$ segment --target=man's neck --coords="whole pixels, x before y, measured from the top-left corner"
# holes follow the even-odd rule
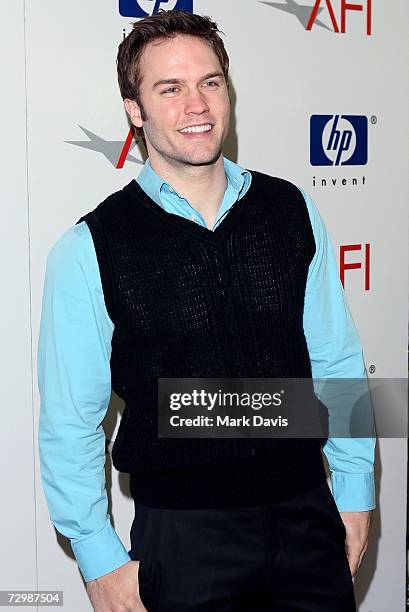
[[[176,190],[178,194],[186,198],[190,205],[202,215],[206,223],[207,227],[212,228],[216,219],[218,211],[223,200],[224,194],[227,187],[227,180],[224,168],[223,155],[212,165],[196,166],[182,166],[179,168],[174,168],[155,159],[149,159],[153,169],[159,176]]]

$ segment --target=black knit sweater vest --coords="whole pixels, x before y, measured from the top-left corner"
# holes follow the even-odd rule
[[[112,388],[126,403],[112,451],[113,464],[117,470],[130,473],[131,492],[136,502],[155,507],[202,508],[254,505],[287,499],[320,484],[326,478],[320,449],[325,439],[208,438],[184,439],[157,438],[158,415],[157,378],[286,377],[311,378],[311,366],[303,328],[303,309],[308,268],[315,251],[315,242],[305,202],[299,189],[290,182],[253,171],[253,181],[246,195],[235,203],[215,230],[210,230],[189,220],[167,212],[147,196],[135,179],[78,220],[87,222],[94,242],[108,314],[114,324],[111,360]]]

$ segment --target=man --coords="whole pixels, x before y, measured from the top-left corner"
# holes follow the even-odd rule
[[[60,237],[48,255],[39,345],[39,382],[41,405],[39,440],[42,478],[51,517],[56,528],[70,539],[95,611],[271,610],[345,612],[355,609],[352,579],[366,551],[374,498],[373,439],[157,439],[157,377],[309,377],[362,378],[366,375],[360,342],[344,297],[329,237],[310,197],[290,182],[245,169],[224,158],[221,150],[229,128],[228,58],[215,24],[208,18],[173,10],[139,20],[119,48],[117,64],[119,83],[126,110],[135,128],[144,135],[149,158],[138,178],[100,204]],[[110,524],[104,478],[104,435],[101,425],[109,402],[111,387],[126,403],[112,455],[115,468],[129,474],[135,509],[129,554]],[[330,463],[334,498],[325,479],[321,446]]]

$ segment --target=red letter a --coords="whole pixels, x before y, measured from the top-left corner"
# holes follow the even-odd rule
[[[311,30],[317,16],[318,10],[321,4],[321,0],[316,0],[313,8],[307,25],[305,30]],[[339,30],[335,16],[330,0],[325,0],[330,16],[335,33],[339,33]]]

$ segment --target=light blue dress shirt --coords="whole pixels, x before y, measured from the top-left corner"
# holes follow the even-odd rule
[[[114,326],[107,313],[93,241],[87,225],[84,221],[67,229],[53,245],[47,257],[38,348],[38,383],[40,395],[39,444],[41,478],[51,519],[56,529],[69,538],[80,569],[86,581],[100,577],[129,561],[130,557],[110,521],[105,483],[105,436],[102,424],[111,396],[110,354]],[[360,378],[366,376],[361,344],[346,301],[331,243],[323,222],[311,198],[300,188],[305,200],[316,243],[316,251],[309,268],[305,297],[303,324],[314,378]],[[331,469],[333,495],[339,511],[371,510],[376,506],[373,471],[375,440],[370,438],[329,438],[323,448]],[[155,173],[148,160],[137,179],[138,183],[153,200],[167,211],[187,218],[206,227],[203,216]],[[212,230],[219,224],[235,201],[243,196],[251,185],[252,173],[224,158],[227,187]]]

